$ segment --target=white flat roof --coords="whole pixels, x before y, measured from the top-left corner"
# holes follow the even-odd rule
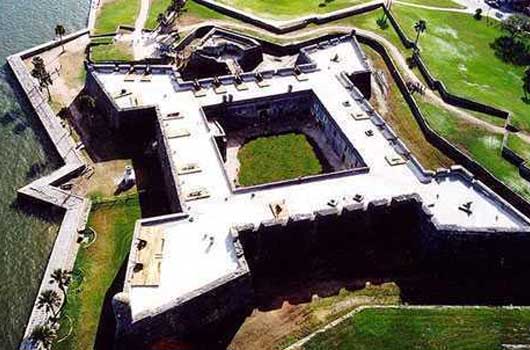
[[[296,183],[256,191],[252,197],[250,193],[234,193],[225,177],[223,167],[200,107],[222,103],[223,95],[215,93],[213,89],[206,89],[204,97],[196,97],[190,90],[182,91],[170,74],[153,74],[151,82],[124,82],[124,73],[110,72],[95,73],[111,96],[124,89],[131,92],[144,106],[158,105],[165,129],[186,130],[190,136],[174,137],[168,139],[168,151],[177,167],[196,162],[201,168],[201,172],[178,176],[177,180],[184,194],[200,188],[206,189],[210,193],[208,198],[182,203],[183,208],[194,220],[163,223],[167,244],[162,263],[160,284],[156,287],[131,287],[129,291],[133,315],[168,302],[235,271],[238,267],[231,244],[223,244],[229,241],[229,230],[234,225],[250,223],[256,224],[274,218],[269,208],[269,203],[284,200],[290,214],[307,214],[325,208],[330,199],[335,199],[339,207],[353,203],[353,195],[363,194],[365,203],[375,200],[415,193],[419,194],[440,224],[453,224],[468,228],[500,227],[505,228],[519,228],[528,225],[527,219],[498,197],[481,190],[477,184],[455,174],[426,182],[420,178],[420,171],[411,160],[401,165],[391,166],[385,157],[395,153],[393,146],[370,119],[355,120],[351,114],[366,113],[340,82],[336,74],[342,70],[352,71],[351,67],[364,67],[358,54],[347,54],[347,42],[310,53],[321,69],[306,74],[307,80],[299,81],[293,76],[274,76],[270,81],[270,86],[261,88],[254,82],[245,82],[249,89],[241,92],[232,85],[225,85],[226,91],[238,101],[287,93],[289,85],[295,91],[312,90],[320,100],[368,166],[370,172],[305,183]],[[214,237],[212,250],[206,251],[204,234]],[[470,215],[459,209],[463,204],[472,201],[472,211]],[[164,120],[164,116],[178,111],[183,118]],[[340,62],[329,61],[339,51]],[[373,136],[369,137],[364,132],[369,129],[373,130]],[[345,106],[344,101],[349,101],[349,106]]]

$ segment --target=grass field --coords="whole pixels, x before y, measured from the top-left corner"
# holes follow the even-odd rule
[[[342,9],[351,6],[369,2],[372,0],[220,0],[219,2],[254,14],[273,19],[290,19],[311,14],[322,14]]]
[[[282,135],[258,138],[247,143],[239,150],[238,157],[241,165],[239,177],[239,181],[242,186],[247,186],[260,184],[295,178],[301,176],[313,175],[321,173],[323,169],[311,145],[305,135],[292,133]]]
[[[92,46],[90,59],[95,62],[112,61],[129,61],[134,59],[131,47],[126,43],[122,43],[118,42],[113,44]]]
[[[271,350],[283,349],[301,339],[334,320],[361,306],[374,305],[395,305],[401,303],[399,287],[393,283],[386,283],[379,285],[372,284],[360,289],[350,289],[342,288],[336,292],[328,293],[324,296],[319,296],[316,291],[311,301],[291,304],[285,301],[280,308],[272,310],[256,310],[246,319],[230,344],[228,348],[232,350],[246,350],[250,349]],[[334,289],[337,285],[330,282],[329,289]],[[307,286],[308,289],[314,288],[319,286]]]
[[[529,145],[523,140],[518,136],[514,134],[510,134],[508,137],[507,142],[507,146],[528,162],[530,162],[530,145]]]
[[[149,11],[147,20],[145,24],[145,28],[149,29],[153,29],[157,27],[158,23],[157,18],[160,13],[165,13],[167,9],[171,3],[171,0],[151,0],[150,3]]]
[[[94,34],[98,34],[116,32],[118,25],[125,25],[134,26],[138,14],[140,9],[140,0],[106,0],[97,14],[95,26],[94,30]]]
[[[405,6],[394,6],[393,10],[398,20],[408,36],[412,38],[415,34],[413,29],[414,23],[421,19],[426,20],[428,28],[426,33],[419,39],[423,57],[434,75],[443,81],[451,92],[489,104],[513,112],[512,120],[515,125],[530,132],[530,106],[522,101],[523,94],[521,78],[525,67],[508,64],[496,57],[489,45],[502,33],[497,25],[488,25],[485,20],[477,21],[469,15],[417,9],[411,10]]]
[[[506,343],[511,344],[530,344],[530,310],[513,310],[486,308],[478,309],[450,309],[426,310],[398,309],[367,309],[347,320],[331,330],[316,336],[304,346],[304,350],[352,350],[359,349],[398,350],[419,349],[432,350],[436,349],[453,350],[491,350],[500,349],[502,344]]]
[[[87,248],[81,248],[77,257],[74,269],[74,275],[82,275],[82,280],[81,284],[75,283],[68,290],[68,302],[65,313],[73,320],[73,330],[71,335],[63,341],[54,345],[53,349],[76,350],[93,349],[100,320],[103,304],[107,293],[129,252],[135,222],[140,216],[140,208],[137,196],[129,200],[95,205],[89,219],[89,224],[97,233],[97,240]],[[61,321],[61,333],[67,330],[69,324],[64,317]]]
[[[432,127],[443,136],[473,158],[510,187],[528,200],[530,200],[530,187],[527,181],[522,178],[519,174],[518,168],[513,165],[503,158],[501,154],[503,134],[493,134],[482,128],[467,124],[446,110],[418,98],[417,100],[424,115]]]
[[[461,9],[466,7],[464,6],[463,6],[451,0],[403,0],[403,2],[421,5],[428,6],[438,7],[443,8],[459,8]]]

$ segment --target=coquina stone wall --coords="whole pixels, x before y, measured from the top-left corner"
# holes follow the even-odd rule
[[[371,202],[366,206],[359,204],[348,205],[340,210],[332,207],[315,212],[302,215],[294,215],[283,221],[264,221],[259,226],[247,225],[238,227],[237,231],[252,274],[273,276],[288,269],[291,273],[299,269],[311,269],[312,264],[324,259],[347,266],[356,258],[375,247],[374,243],[383,245],[392,250],[407,249],[412,252],[414,264],[434,268],[467,268],[471,270],[520,266],[530,262],[530,256],[526,253],[530,247],[530,229],[505,229],[485,228],[472,230],[454,225],[439,225],[417,195],[404,195],[392,199]],[[394,269],[406,269],[408,261],[403,260]],[[342,256],[334,254],[341,252]]]

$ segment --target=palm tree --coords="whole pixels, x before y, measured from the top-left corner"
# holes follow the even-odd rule
[[[420,34],[426,31],[427,27],[426,25],[426,21],[422,20],[420,20],[414,25],[414,29],[417,33],[414,45],[417,49],[417,44],[419,40]]]
[[[50,74],[47,72],[45,64],[43,59],[39,56],[35,56],[32,60],[32,63],[34,67],[31,72],[31,75],[38,80],[41,88],[46,88],[48,95],[49,100],[51,99],[51,95],[49,90],[49,86],[52,82]]]
[[[530,67],[528,67],[525,71],[523,78],[522,77],[523,83],[523,89],[525,96],[525,100],[527,101],[529,100],[528,95],[530,92]]]
[[[37,346],[38,349],[46,349],[46,350],[50,349],[56,336],[54,329],[47,325],[37,325],[33,330],[30,336],[30,339],[33,344]]]
[[[52,313],[52,323],[56,323],[58,316],[58,310],[57,308],[61,306],[61,298],[59,294],[54,290],[49,289],[42,292],[39,296],[37,302],[37,308],[40,309],[44,308],[47,313]]]
[[[61,41],[62,51],[63,52],[65,51],[64,47],[64,43],[62,43],[63,36],[65,35],[66,31],[63,25],[59,24],[55,26],[55,34],[59,39]]]
[[[184,0],[172,0],[172,1],[168,9],[170,11],[168,12],[174,11],[176,15],[176,17],[179,17],[181,15],[185,2]]]
[[[70,283],[71,281],[71,272],[60,268],[55,270],[51,273],[51,278],[50,283],[57,283],[58,288],[60,289],[63,295],[63,303],[59,311],[60,312],[66,306],[67,300],[67,296],[66,289]]]
[[[159,13],[157,19],[157,21],[161,28],[164,28],[166,24],[167,19],[165,14],[161,13]]]

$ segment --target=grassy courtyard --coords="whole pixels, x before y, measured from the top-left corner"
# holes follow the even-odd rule
[[[243,186],[248,186],[290,179],[296,178],[302,176],[315,175],[321,173],[323,170],[322,166],[306,136],[302,134],[291,133],[282,135],[265,137],[258,138],[247,143],[239,150],[238,157],[240,164],[239,183]]]
[[[316,336],[304,346],[304,350],[333,350],[376,349],[380,350],[409,349],[445,349],[492,350],[501,348],[501,344],[530,344],[530,310],[515,310],[484,308],[474,309],[369,309],[363,311],[329,331]]]
[[[96,204],[90,216],[88,226],[94,229],[98,235],[95,242],[86,248],[81,247],[74,268],[74,284],[69,288],[66,314],[73,320],[73,331],[65,340],[54,345],[54,349],[77,350],[93,349],[101,319],[113,317],[111,313],[102,315],[104,303],[111,296],[107,294],[129,252],[135,222],[140,216],[140,208],[138,196],[102,204]],[[61,329],[60,333],[67,332],[70,324],[64,316],[61,322]],[[112,337],[112,329],[102,331],[109,332]]]
[[[134,26],[136,19],[140,9],[140,0],[102,0],[104,2],[97,14],[95,26],[94,30],[94,34],[111,33],[116,31],[119,25],[123,25]]]

